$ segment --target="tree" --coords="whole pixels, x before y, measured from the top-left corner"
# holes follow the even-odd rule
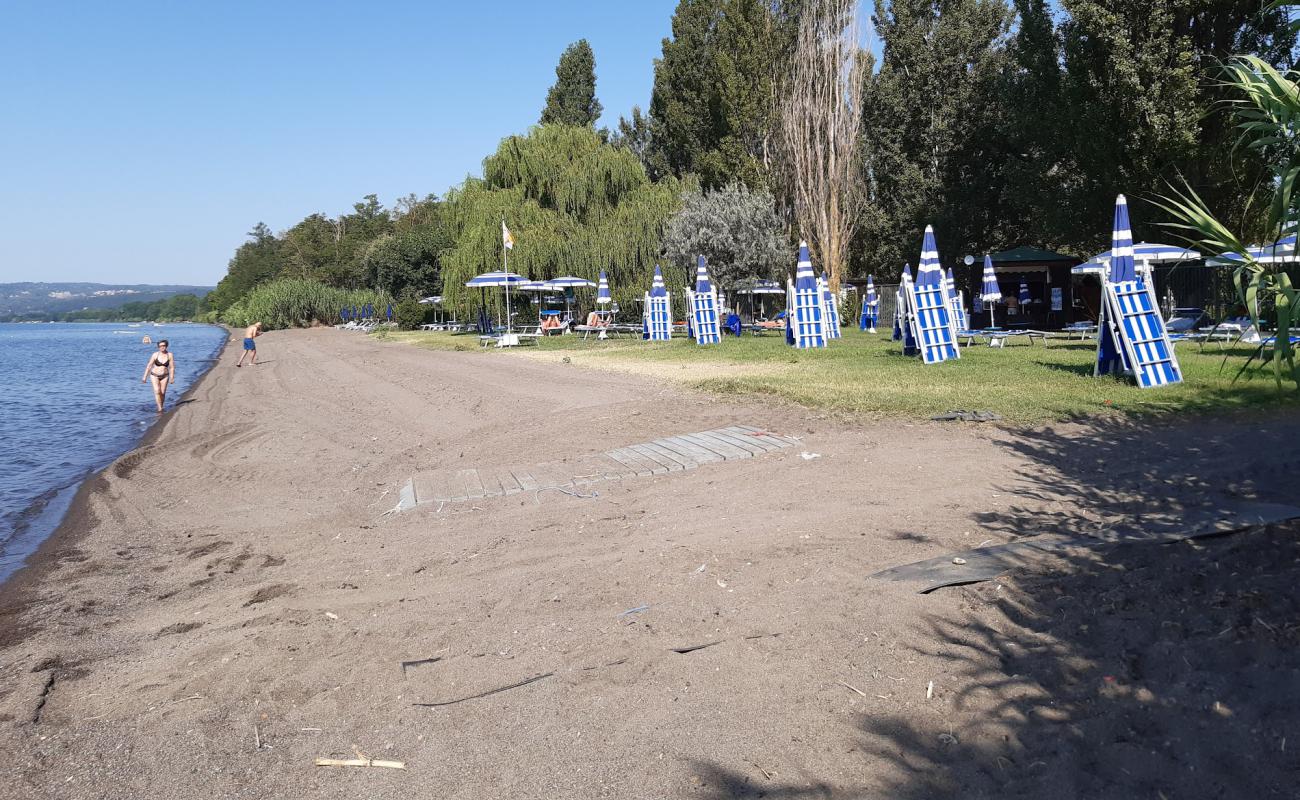
[[[766,183],[771,166],[773,140],[777,134],[776,85],[792,46],[797,19],[791,9],[800,5],[790,0],[680,0],[672,20],[672,37],[662,41],[662,57],[655,62],[655,77],[650,106],[648,166],[652,175],[697,175],[705,187],[716,188],[740,179],[752,187]]]
[[[556,69],[557,80],[548,92],[546,104],[540,119],[541,124],[557,124],[594,127],[602,111],[602,107],[595,95],[596,80],[594,55],[588,42],[584,38],[570,45],[562,54]]]
[[[259,222],[247,235],[250,240],[239,246],[228,264],[227,273],[208,297],[210,307],[220,312],[237,301],[259,284],[272,279],[278,274],[281,266],[280,242],[263,222]]]
[[[509,269],[537,280],[569,275],[595,280],[602,269],[608,273],[616,301],[631,306],[631,299],[647,289],[660,250],[664,226],[678,206],[683,183],[672,177],[653,183],[629,150],[609,145],[591,128],[549,125],[503,140],[495,154],[485,160],[483,179],[471,178],[446,194],[448,234],[455,244],[441,257],[444,302],[465,311],[480,295],[463,284],[474,275],[501,268],[503,252],[501,225],[505,219],[516,241],[509,255]],[[687,275],[679,271],[673,279],[680,285]]]
[[[664,239],[665,258],[689,272],[699,254],[706,257],[712,278],[723,288],[735,287],[746,279],[773,279],[785,274],[794,260],[780,220],[776,215],[772,195],[764,189],[751,191],[740,182],[710,192],[694,188],[684,194],[681,209],[669,221]]]
[[[808,240],[812,253],[827,273],[832,291],[838,291],[847,263],[862,197],[859,163],[862,107],[863,60],[858,44],[857,7],[855,0],[810,0],[804,6],[782,110],[783,153],[800,231]]]
[[[897,276],[904,261],[916,262],[924,225],[934,223],[941,255],[967,248],[980,249],[998,238],[988,226],[1003,219],[1003,168],[1010,155],[1005,151],[1005,50],[1002,46],[1010,15],[1003,0],[950,0],[940,7],[926,0],[877,0],[872,22],[883,43],[881,68],[866,90],[863,131],[868,198],[862,240],[867,262],[863,266],[878,275]]]
[[[620,116],[617,129],[610,136],[609,143],[614,146],[624,148],[631,152],[645,168],[649,170],[650,143],[651,139],[649,119],[643,115],[640,107],[633,105],[630,118]]]

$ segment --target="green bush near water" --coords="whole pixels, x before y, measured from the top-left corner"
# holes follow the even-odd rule
[[[258,286],[224,311],[220,320],[237,328],[261,321],[266,329],[279,329],[297,327],[308,327],[314,324],[335,324],[341,321],[339,312],[346,306],[362,307],[367,304],[373,305],[377,315],[392,301],[386,293],[372,290],[351,290],[327,286],[315,281],[300,279],[282,279]]]

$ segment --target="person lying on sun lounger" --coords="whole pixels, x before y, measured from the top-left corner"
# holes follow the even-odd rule
[[[592,311],[587,316],[585,325],[588,327],[606,327],[609,323],[607,319],[597,311]]]
[[[549,315],[544,318],[540,327],[543,332],[554,330],[559,330],[563,328],[564,324],[560,319],[558,315]]]

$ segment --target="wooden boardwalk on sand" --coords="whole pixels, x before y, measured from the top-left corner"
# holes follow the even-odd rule
[[[553,461],[538,465],[477,469],[443,469],[415,474],[402,488],[395,511],[407,511],[419,505],[456,503],[551,489],[573,491],[600,481],[647,477],[694,469],[707,463],[746,459],[793,446],[797,441],[751,426],[735,425],[714,430],[673,436],[613,449],[600,454],[572,461]]]

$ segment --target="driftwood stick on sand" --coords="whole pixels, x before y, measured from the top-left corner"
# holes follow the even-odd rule
[[[836,681],[841,685],[864,697],[868,696],[864,692],[857,688],[841,680],[842,681]]]
[[[366,758],[338,759],[317,757],[313,763],[317,766],[344,767],[366,767],[400,769],[406,769],[405,762],[388,760],[382,760]]]
[[[527,685],[553,676],[555,672],[549,672],[531,677],[513,684],[496,688],[472,695],[447,701],[428,703],[413,703],[412,706],[423,707],[441,707],[481,698]]]

